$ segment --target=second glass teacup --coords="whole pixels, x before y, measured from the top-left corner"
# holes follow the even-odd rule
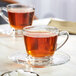
[[[14,4],[8,4],[7,7],[3,8],[5,7],[0,8],[0,14],[9,24],[10,22],[10,25],[13,29],[12,35],[15,36],[22,36],[22,30],[25,26],[29,26],[32,25],[33,18],[34,14],[35,11],[33,6],[32,5],[28,5]],[[3,10],[8,12],[8,18],[4,15],[2,11],[3,11]]]
[[[34,67],[43,67],[49,65],[51,62],[52,64],[52,58],[55,53],[55,51],[62,47],[66,42],[68,39],[69,35],[67,31],[58,32],[60,31],[56,28],[51,26],[28,26],[23,29],[24,38],[25,48],[26,46],[26,50],[28,57],[27,55],[28,63],[28,64],[32,65]],[[60,35],[66,35],[67,36],[64,42],[59,46],[58,46],[57,42],[59,34]],[[68,58],[66,57],[65,57],[66,59]]]

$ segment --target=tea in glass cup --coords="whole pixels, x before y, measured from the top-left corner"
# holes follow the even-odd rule
[[[38,31],[34,31],[36,32],[32,32],[31,34],[24,35],[24,41],[26,45],[27,53],[32,56],[35,57],[41,57],[52,56],[54,53],[56,49],[57,39],[57,34],[54,33],[50,33],[50,34],[46,31],[40,31],[42,32]]]
[[[32,25],[33,18],[34,14],[34,9],[32,7],[26,6],[25,7],[20,5],[8,5],[7,8],[8,6],[7,11],[8,9],[8,14],[9,20],[11,27],[15,28],[17,30],[22,30],[25,26],[29,26]],[[11,6],[11,7],[10,8],[10,6]]]
[[[23,32],[22,31],[25,26],[31,26],[32,24],[33,19],[35,10],[33,6],[31,4],[29,5],[30,4],[25,5],[17,4],[8,4],[7,7],[1,7],[0,12],[1,14],[0,15],[9,23],[12,28],[12,36],[15,36],[13,37],[18,36],[22,36],[23,34]],[[8,18],[4,15],[2,11],[6,11],[8,14]],[[10,31],[10,33],[11,33],[11,32]]]
[[[52,60],[52,58],[56,50],[62,47],[68,39],[69,35],[68,32],[62,31],[63,32],[59,32],[59,31],[56,27],[48,26],[28,26],[24,28],[23,31],[24,37],[24,41],[26,49],[26,51],[28,55],[28,60],[29,64],[33,66],[34,67],[43,67],[49,65]],[[57,41],[59,34],[62,35],[66,35],[67,37],[63,43],[59,46],[57,45]]]

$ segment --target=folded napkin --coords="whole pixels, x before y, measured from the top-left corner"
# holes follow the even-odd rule
[[[76,34],[76,22],[65,21],[53,19],[49,22],[48,26],[49,25],[50,26],[54,26],[58,28],[58,29],[62,31],[63,30],[67,31],[71,34]]]

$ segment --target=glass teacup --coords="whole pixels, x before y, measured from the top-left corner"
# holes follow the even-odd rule
[[[27,60],[28,64],[29,64],[33,66],[34,67],[43,67],[49,65],[51,63],[52,63],[53,58],[52,58],[55,53],[55,51],[62,47],[66,42],[67,41],[69,37],[69,33],[67,31],[63,31],[59,32],[59,31],[56,27],[48,26],[28,26],[23,29],[24,41],[26,49],[26,50],[28,57],[27,55],[28,62]],[[60,36],[61,35],[66,35],[67,36],[64,42],[62,43],[58,46],[57,42],[58,38],[58,36]],[[66,56],[65,58],[67,58]]]
[[[1,7],[0,10],[0,15],[9,23],[12,28],[12,34],[10,34],[14,37],[16,36],[20,36],[24,35],[22,34],[22,30],[25,26],[29,26],[32,25],[33,18],[35,10],[33,6],[30,4],[31,5],[26,4],[28,5],[14,4],[8,4],[7,7]],[[3,11],[6,11],[8,14],[8,19],[3,13]],[[11,32],[10,31],[10,33],[11,33]]]

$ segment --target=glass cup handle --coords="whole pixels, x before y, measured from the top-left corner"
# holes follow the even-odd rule
[[[60,49],[67,41],[69,37],[69,33],[66,31],[62,31],[58,34],[60,35],[58,36],[65,35],[67,36],[64,42],[60,43],[60,46],[59,44],[56,50]]]
[[[8,19],[4,14],[2,11],[6,11],[7,13],[7,8],[5,7],[0,7],[0,16],[8,23],[9,23]]]

